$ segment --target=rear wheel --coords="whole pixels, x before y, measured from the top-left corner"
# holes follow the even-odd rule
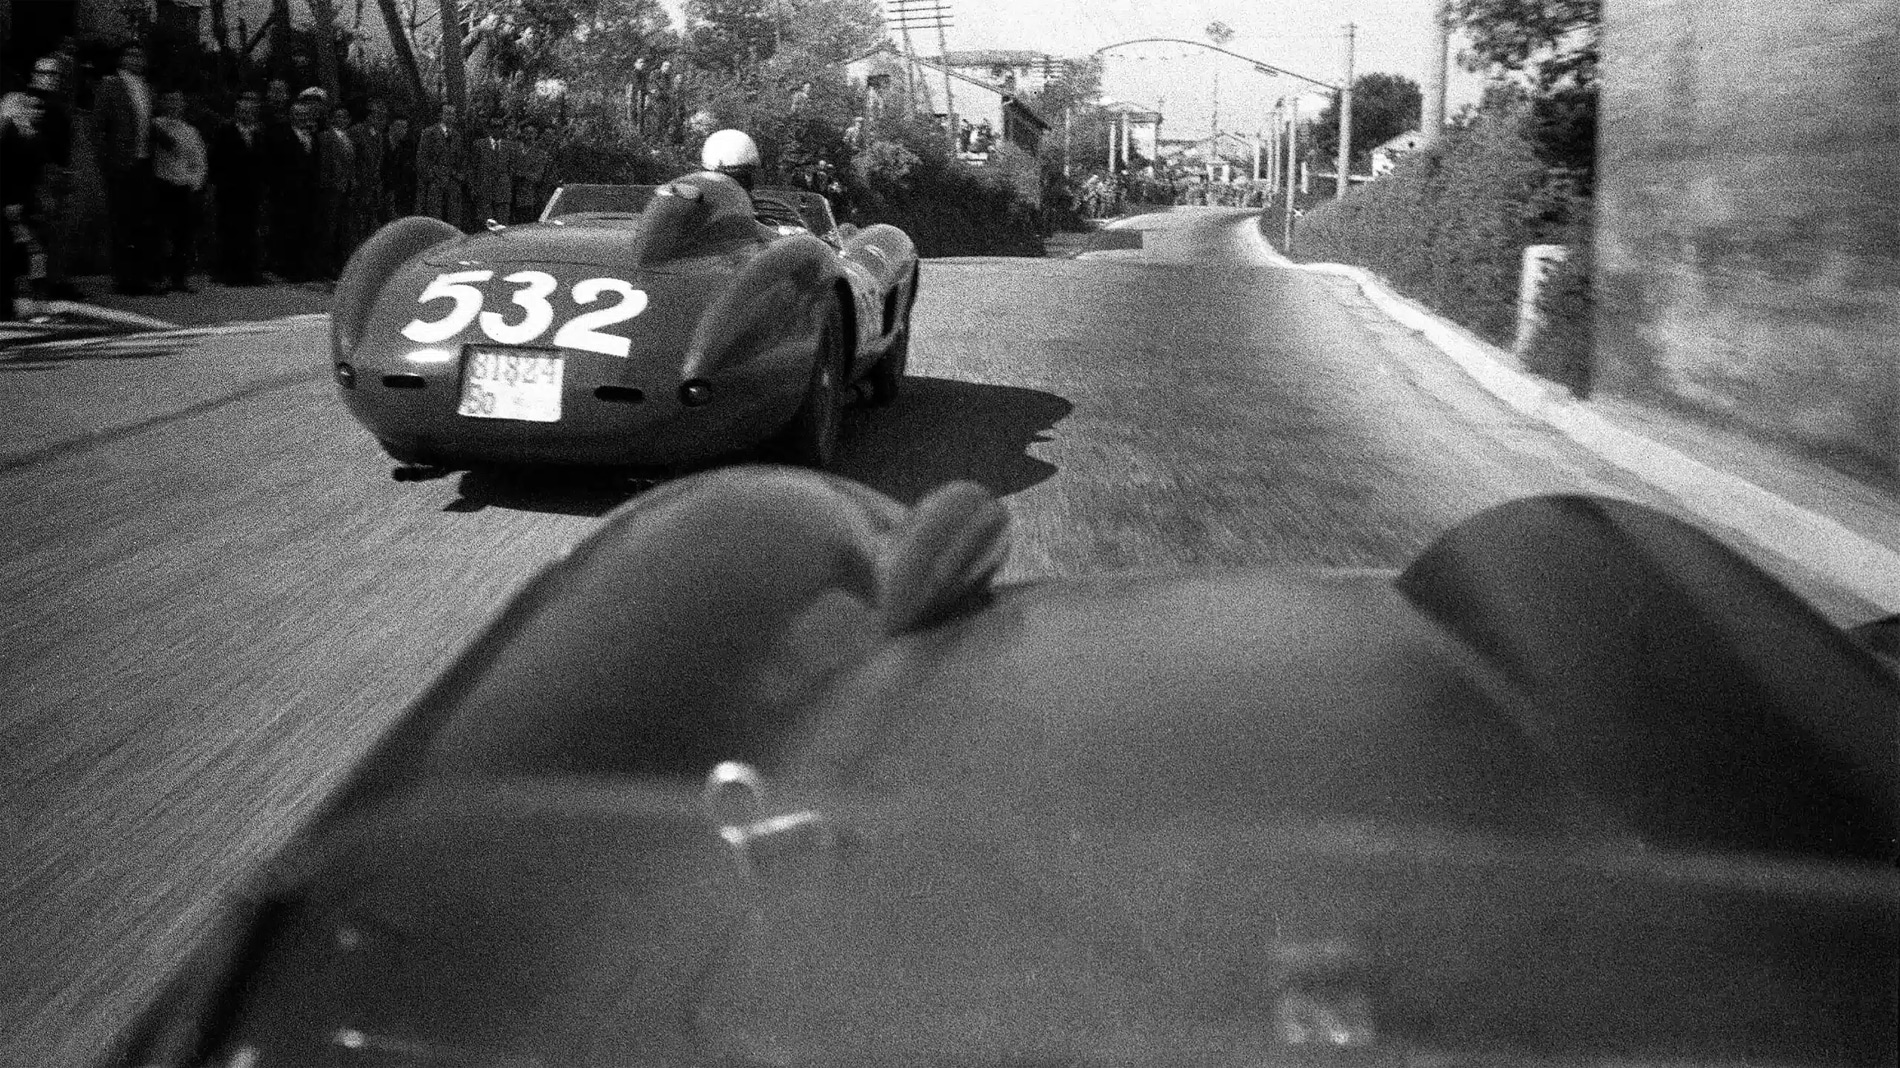
[[[872,404],[886,407],[898,398],[907,369],[911,327],[911,312],[914,307],[919,273],[917,268],[913,267],[898,334],[869,376]]]
[[[869,377],[872,404],[879,406],[888,406],[898,398],[907,369],[909,341],[909,330],[906,324],[874,367]]]
[[[842,312],[833,301],[828,308],[822,328],[818,353],[804,400],[799,410],[781,434],[777,450],[786,463],[820,469],[829,465],[836,455],[842,419],[841,405],[843,385],[844,337]]]

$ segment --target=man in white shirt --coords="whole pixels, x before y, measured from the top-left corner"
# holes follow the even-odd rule
[[[153,125],[155,201],[166,253],[163,259],[170,291],[196,292],[189,283],[199,216],[197,198],[207,178],[207,154],[202,135],[184,119],[185,100],[182,93],[172,89],[159,97],[159,115]]]

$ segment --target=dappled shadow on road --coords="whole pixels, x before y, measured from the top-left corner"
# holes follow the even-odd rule
[[[1057,467],[1027,454],[1031,444],[1049,440],[1048,432],[1074,408],[1070,401],[1054,394],[1030,389],[915,376],[906,379],[899,401],[885,409],[858,408],[848,414],[843,453],[832,469],[908,504],[917,502],[931,489],[954,480],[976,481],[1000,497],[1034,486],[1055,474]]]
[[[600,517],[635,495],[644,485],[618,472],[552,468],[532,469],[476,469],[461,473],[458,488],[460,496],[442,509],[449,512],[476,512],[491,507],[515,510],[582,516]]]

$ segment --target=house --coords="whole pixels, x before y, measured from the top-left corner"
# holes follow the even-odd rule
[[[1249,175],[1259,142],[1257,138],[1224,131],[1197,139],[1162,139],[1159,143],[1159,158],[1176,171],[1207,174],[1214,180],[1223,182]]]
[[[890,108],[908,106],[933,115],[942,121],[968,122],[973,128],[987,124],[1001,142],[1013,144],[1034,155],[1051,125],[1014,91],[921,57],[906,54],[887,41],[875,49],[846,63],[846,79],[866,90],[870,120],[875,125]]]
[[[1065,61],[1046,53],[1027,50],[1001,49],[944,52],[941,56],[930,57],[929,61],[971,78],[987,82],[1011,93],[1029,94],[1038,92],[1061,72]]]
[[[1111,141],[1120,141],[1123,151],[1118,151],[1112,142],[1109,151],[1125,163],[1128,150],[1152,163],[1158,160],[1160,151],[1160,129],[1163,118],[1162,113],[1125,101],[1115,101],[1103,105],[1103,110],[1113,118]]]
[[[1395,168],[1398,157],[1419,147],[1422,142],[1422,133],[1418,130],[1411,130],[1400,134],[1372,149],[1370,154],[1372,174],[1375,178],[1391,172]]]

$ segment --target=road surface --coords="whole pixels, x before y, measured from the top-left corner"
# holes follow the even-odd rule
[[[582,538],[625,494],[604,484],[519,482],[465,475],[406,485],[388,479],[389,464],[331,395],[320,318],[241,330],[62,350],[40,359],[0,353],[6,415],[0,441],[0,600],[0,994],[0,1067],[83,1064],[188,946],[216,897],[280,843],[443,663],[531,574]],[[1239,212],[1193,209],[1137,219],[1143,244],[1064,260],[966,259],[927,262],[916,316],[913,377],[896,407],[852,414],[840,471],[908,501],[948,479],[976,479],[1004,498],[1017,521],[1008,579],[1203,564],[1400,565],[1448,525],[1489,505],[1531,493],[1587,490],[1649,500],[1647,492],[1548,430],[1515,417],[1409,333],[1386,322],[1343,283],[1266,266]]]

